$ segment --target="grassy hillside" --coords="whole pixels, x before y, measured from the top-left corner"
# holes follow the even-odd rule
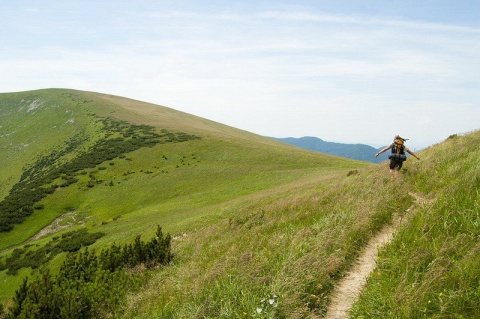
[[[91,246],[97,249],[132,242],[139,233],[145,241],[153,236],[158,225],[173,235],[172,250],[174,257],[169,266],[145,270],[138,268],[128,270],[131,276],[143,273],[142,281],[110,310],[110,314],[122,318],[319,318],[324,315],[334,286],[344,275],[371,237],[399,215],[404,221],[402,228],[396,231],[394,241],[382,251],[378,267],[352,312],[353,318],[478,318],[480,264],[478,256],[479,221],[479,150],[480,132],[451,138],[420,153],[421,161],[409,159],[398,179],[391,176],[385,164],[373,165],[305,151],[246,132],[159,106],[102,94],[59,90],[22,93],[34,95],[69,93],[86,102],[76,106],[85,113],[85,142],[61,158],[65,162],[87,150],[99,140],[111,138],[105,132],[104,118],[135,124],[153,125],[157,133],[167,130],[178,137],[180,132],[200,138],[150,145],[109,160],[76,176],[78,181],[65,187],[60,187],[40,201],[43,206],[8,233],[0,233],[3,248],[0,261],[13,254],[15,248],[38,250],[52,240],[54,233],[32,241],[28,239],[59,215],[57,229],[62,233],[80,228],[106,234]],[[2,303],[6,304],[30,269],[20,269],[16,277],[0,271]],[[35,160],[16,156],[21,162],[9,176],[12,186]],[[57,271],[64,254],[60,254],[49,263],[53,271]],[[65,134],[62,143],[70,139]]]
[[[84,99],[76,101],[69,91],[45,90],[47,91],[19,93],[0,94],[0,161],[2,165],[0,172],[0,199],[7,195],[11,188],[18,180],[25,165],[34,160],[45,151],[54,149],[64,144],[82,131],[89,135],[94,135],[95,124],[86,122],[85,108],[76,107],[78,103],[83,103]]]
[[[406,179],[409,191],[419,195],[421,200],[414,214],[410,215],[404,227],[397,232],[394,242],[383,251],[376,271],[369,280],[367,286],[353,312],[355,317],[374,318],[480,318],[480,291],[479,287],[480,269],[480,150],[480,130],[465,136],[453,135],[444,142],[422,152],[423,160],[409,170]]]
[[[304,178],[363,167],[367,164],[300,150],[263,137],[163,107],[103,94],[69,90],[52,89],[0,95],[0,142],[2,161],[5,165],[0,176],[3,202],[16,203],[25,196],[34,193],[32,201],[18,209],[22,212],[31,209],[24,219],[14,223],[12,231],[0,232],[0,261],[4,262],[17,247],[27,252],[38,250],[60,234],[85,227],[91,232],[101,232],[105,234],[94,246],[99,248],[116,243],[130,243],[138,234],[153,235],[158,224],[174,235],[188,233],[224,219],[232,214],[221,207],[255,199],[258,194]],[[30,274],[31,270],[22,268],[15,277],[4,271],[0,272],[2,287],[0,294],[1,303],[6,304],[20,284],[23,276]],[[143,125],[152,127],[158,143],[118,152],[92,164],[88,160],[104,153],[108,144],[116,149],[122,149],[151,134]],[[60,261],[56,258],[52,262],[55,269]],[[50,225],[49,231],[39,232]],[[196,137],[191,139],[181,139],[185,136]]]
[[[255,194],[255,199],[224,205],[220,209],[231,213],[216,223],[186,234],[173,243],[178,255],[174,267],[154,275],[144,291],[131,297],[124,317],[151,318],[298,318],[323,317],[330,294],[336,281],[341,278],[370,237],[396,215],[405,218],[404,227],[396,232],[395,240],[383,251],[379,267],[352,313],[352,318],[477,318],[480,299],[477,280],[480,276],[478,253],[479,221],[479,155],[478,146],[480,131],[464,136],[455,136],[421,153],[421,162],[407,161],[402,175],[392,180],[385,165],[362,169],[356,174],[318,174],[276,189]]]

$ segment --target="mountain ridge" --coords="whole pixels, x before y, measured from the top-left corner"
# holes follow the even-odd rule
[[[288,137],[283,138],[273,137],[274,139],[293,145],[306,149],[331,155],[375,163],[379,163],[386,160],[387,156],[383,154],[375,158],[375,154],[384,147],[377,148],[364,144],[358,143],[354,144],[331,142],[325,141],[320,138],[311,136],[305,136],[300,138]]]

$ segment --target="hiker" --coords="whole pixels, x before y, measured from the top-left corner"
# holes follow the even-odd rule
[[[392,153],[389,155],[390,163],[389,168],[390,166],[390,172],[394,172],[396,176],[402,167],[403,163],[407,158],[405,152],[407,152],[413,156],[418,160],[420,160],[420,158],[406,147],[405,142],[407,139],[402,138],[398,135],[395,135],[393,143],[383,149],[374,156],[377,157],[384,152],[390,149]]]

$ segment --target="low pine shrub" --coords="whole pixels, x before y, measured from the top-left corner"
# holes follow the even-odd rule
[[[122,247],[114,245],[107,249],[103,250],[97,255],[94,250],[85,249],[77,252],[68,254],[57,275],[53,276],[49,268],[41,269],[39,276],[30,282],[27,277],[16,292],[10,312],[5,316],[9,318],[25,317],[32,318],[106,318],[117,317],[121,312],[121,304],[127,293],[139,287],[145,278],[144,274],[136,272],[127,272],[126,268],[133,267],[143,264],[149,267],[168,264],[172,258],[170,247],[171,239],[170,235],[163,236],[162,229],[158,227],[156,236],[148,242],[143,242],[138,236],[134,243]]]
[[[91,245],[98,239],[106,234],[100,232],[94,233],[88,233],[86,229],[80,229],[82,230],[73,231],[62,235],[61,238],[55,237],[45,246],[34,250],[18,249],[20,248],[14,249],[11,256],[7,258],[4,264],[0,264],[0,269],[3,270],[8,269],[7,274],[12,275],[16,275],[20,269],[29,267],[33,269],[39,268],[42,265],[53,258],[60,253],[65,252],[74,252],[80,250],[82,247]]]

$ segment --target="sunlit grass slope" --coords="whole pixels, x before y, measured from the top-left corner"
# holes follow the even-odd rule
[[[35,175],[25,178],[24,173],[35,167],[38,176],[79,157],[98,142],[119,134],[107,132],[111,122],[153,126],[159,134],[165,130],[177,136],[181,133],[196,137],[188,140],[160,143],[126,153],[85,169],[75,175],[76,182],[70,184],[63,181],[69,177],[63,174],[43,187],[57,185],[54,192],[35,203],[37,209],[9,232],[0,233],[0,261],[11,255],[14,248],[34,250],[42,246],[59,233],[85,227],[92,232],[100,231],[106,234],[93,246],[100,248],[112,244],[132,241],[138,234],[153,235],[158,225],[173,235],[192,234],[220,225],[229,220],[234,224],[241,223],[242,217],[236,213],[237,209],[247,212],[250,205],[254,205],[273,195],[279,197],[288,195],[290,187],[301,189],[305,185],[316,185],[315,179],[328,180],[336,174],[343,177],[350,170],[368,166],[369,164],[320,154],[289,146],[270,139],[160,106],[103,94],[59,89],[51,89],[28,92],[0,94],[0,140],[2,168],[0,175],[0,199],[4,199],[20,180],[33,181]],[[22,268],[16,276],[7,275],[5,271],[0,272],[0,303],[7,304],[25,275],[30,275],[30,270]],[[54,231],[39,238],[33,236],[59,216]],[[207,237],[193,241],[198,245],[209,245]],[[178,249],[178,262],[182,263],[186,251]],[[57,258],[52,261],[54,269],[58,263]],[[195,254],[208,255],[195,249]],[[50,164],[44,160],[54,158]]]
[[[404,217],[404,225],[396,232],[394,241],[381,252],[379,265],[352,312],[353,318],[478,318],[480,265],[479,158],[480,132],[450,137],[444,142],[420,152],[421,161],[408,160],[398,179],[391,177],[385,164],[373,165],[305,151],[253,134],[167,108],[104,94],[66,90],[43,90],[39,91],[0,95],[0,122],[1,196],[6,197],[28,167],[63,145],[76,141],[72,151],[57,156],[59,164],[70,161],[100,140],[108,138],[104,118],[139,125],[153,125],[156,131],[181,132],[198,138],[143,147],[108,160],[77,175],[78,182],[57,189],[39,202],[42,206],[9,233],[0,233],[1,262],[17,247],[34,250],[46,244],[56,233],[32,240],[32,236],[59,216],[58,225],[67,227],[59,232],[80,228],[106,233],[92,246],[99,248],[129,242],[139,233],[146,239],[152,237],[158,224],[174,236],[172,247],[174,258],[172,265],[149,272],[150,280],[141,290],[131,294],[118,308],[114,316],[128,318],[315,318],[324,316],[334,284],[343,276],[370,238],[396,215]],[[7,304],[24,277],[37,272],[22,268],[15,277],[0,271],[0,303]],[[48,265],[54,270],[60,265],[61,254]]]
[[[77,107],[78,103],[83,103],[85,99],[76,101],[69,91],[46,90],[35,92],[9,93],[0,94],[0,161],[1,165],[0,176],[0,199],[7,195],[11,188],[18,180],[25,165],[33,161],[45,151],[54,149],[64,144],[76,134],[81,131],[86,131],[88,135],[94,135],[95,124],[86,122],[85,108]]]
[[[270,318],[301,318],[324,315],[334,283],[341,277],[370,237],[392,218],[393,214],[403,212],[405,204],[410,206],[413,200],[397,181],[391,181],[386,170],[375,167],[350,174],[336,172],[329,174],[314,174],[278,187],[257,193],[253,196],[222,205],[213,211],[221,216],[217,221],[179,236],[173,246],[178,255],[173,266],[157,274],[144,292],[132,297],[125,317],[152,318],[249,318],[253,317]],[[399,194],[392,198],[391,193]]]
[[[394,242],[383,251],[377,270],[369,280],[368,285],[354,311],[354,317],[375,318],[480,318],[480,134],[480,130],[465,136],[452,136],[443,143],[422,152],[422,162],[409,169],[406,179],[410,191],[421,195],[423,199],[415,213],[404,227],[398,231]]]
[[[479,148],[480,131],[466,136],[452,136],[443,143],[421,152],[421,161],[407,161],[399,178],[393,178],[384,164],[349,173],[314,174],[221,206],[216,209],[219,219],[178,237],[174,244],[177,257],[173,266],[156,274],[144,291],[130,297],[125,318],[316,318],[324,315],[334,285],[350,266],[370,237],[391,221],[394,215],[402,216],[406,222],[394,241],[382,254],[379,268],[369,281],[368,286],[353,313],[354,318],[478,318],[480,265],[478,254],[479,222]]]

